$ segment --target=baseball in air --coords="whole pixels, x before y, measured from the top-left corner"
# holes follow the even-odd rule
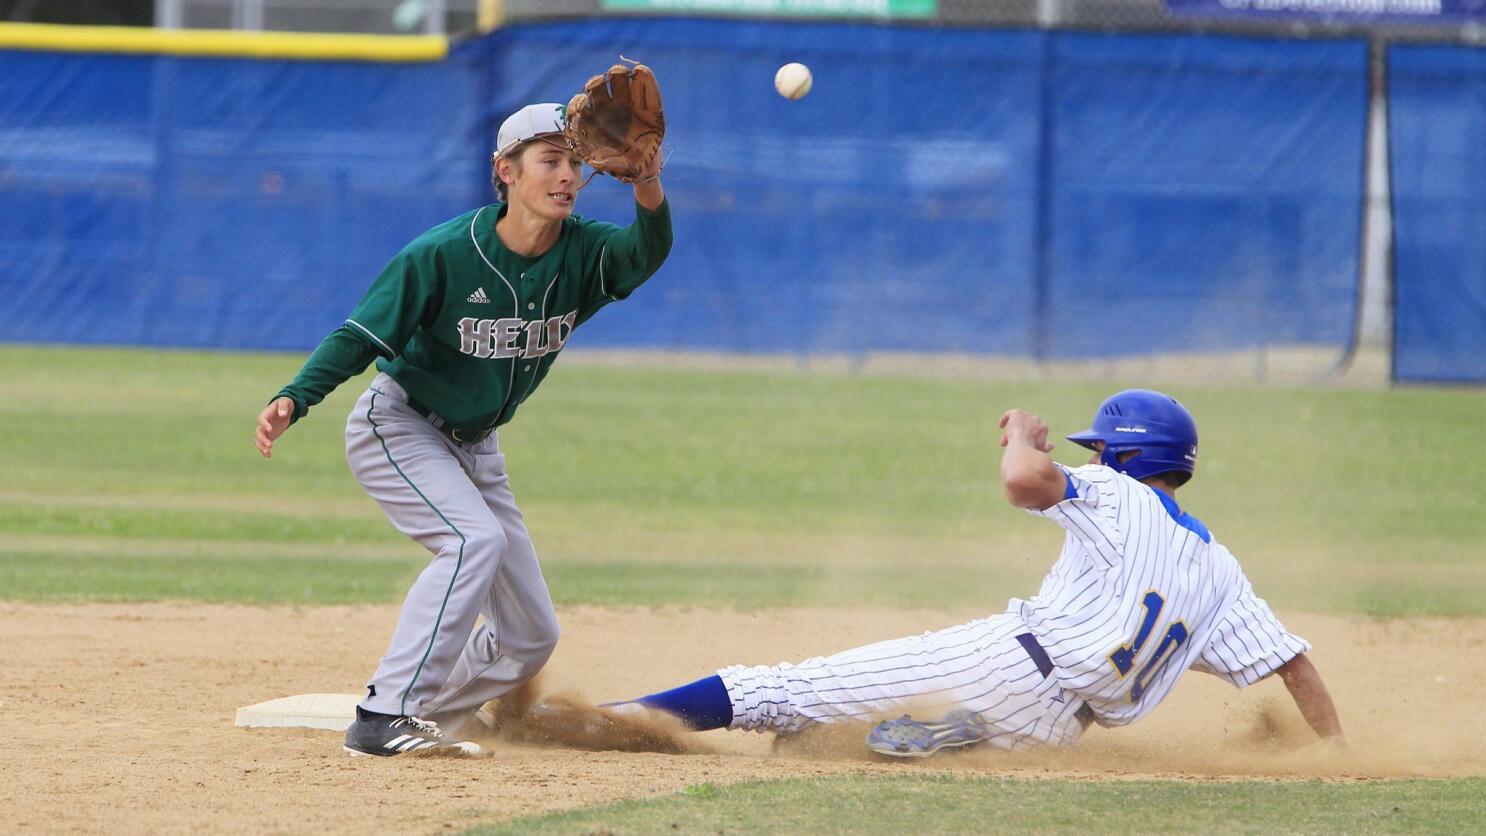
[[[775,86],[778,93],[786,99],[795,100],[802,98],[809,93],[812,87],[813,79],[811,72],[804,64],[793,62],[781,66],[775,74]]]

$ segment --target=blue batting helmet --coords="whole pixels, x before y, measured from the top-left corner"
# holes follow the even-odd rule
[[[1171,471],[1180,471],[1190,475],[1194,473],[1198,446],[1198,437],[1194,419],[1185,407],[1169,395],[1150,390],[1130,389],[1112,395],[1099,406],[1090,429],[1067,436],[1069,440],[1093,450],[1097,440],[1105,443],[1099,462],[1138,480]],[[1136,450],[1136,455],[1121,462],[1121,454]]]

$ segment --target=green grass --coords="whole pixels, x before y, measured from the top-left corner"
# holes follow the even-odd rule
[[[754,782],[723,786],[700,784],[666,796],[528,817],[467,831],[471,834],[624,833],[1251,833],[1478,833],[1486,811],[1486,780],[1322,782],[1061,781],[928,775],[890,778],[851,777]]]
[[[264,604],[345,604],[400,600],[410,579],[407,561],[343,560],[308,554],[296,557],[225,557],[189,550],[181,554],[166,556],[111,555],[80,556],[63,553],[7,552],[0,566],[0,588],[25,590],[25,600],[57,602],[80,601],[138,601],[173,599]]]
[[[558,601],[755,607],[814,603],[936,606],[1001,601],[1031,592],[1057,552],[1060,531],[1005,505],[998,486],[995,418],[1010,405],[1035,409],[1060,432],[1081,428],[1112,384],[1007,382],[793,372],[588,367],[563,363],[501,435],[515,487]],[[252,421],[267,398],[297,370],[303,356],[0,346],[0,473],[0,597],[21,600],[144,600],[162,598],[318,603],[397,600],[427,558],[394,530],[348,474],[341,439],[344,417],[366,379],[349,382],[283,438],[272,462],[259,459],[250,442]],[[1238,555],[1261,592],[1279,607],[1386,615],[1486,613],[1486,569],[1478,559],[1486,536],[1486,461],[1473,448],[1486,397],[1479,391],[1414,389],[1386,392],[1185,386],[1172,388],[1196,413],[1203,433],[1200,474],[1180,498]],[[1054,455],[1078,463],[1082,452],[1065,442]]]
[[[367,526],[361,519],[310,514],[290,515],[280,513],[160,507],[107,507],[15,501],[0,505],[0,531],[16,537],[78,536],[127,540],[157,540],[164,534],[175,540],[205,540],[231,542],[349,544],[398,542],[399,536],[389,527]]]
[[[7,551],[0,565],[0,590],[25,589],[27,601],[150,601],[164,598],[261,604],[332,604],[400,601],[421,564],[405,559],[327,557],[306,552],[260,556],[226,555],[187,545],[168,555],[126,553],[74,554],[63,552]],[[927,607],[973,604],[983,599],[978,590],[989,586],[989,573],[970,573],[960,579],[970,581],[947,590],[937,578],[909,567],[860,569],[838,577],[821,567],[782,566],[763,571],[741,564],[710,564],[694,567],[632,563],[561,562],[544,569],[548,584],[561,590],[560,600],[614,606],[658,606],[682,603],[689,606],[753,608],[781,606],[876,604]]]

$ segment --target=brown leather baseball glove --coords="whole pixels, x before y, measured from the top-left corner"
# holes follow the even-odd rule
[[[637,63],[630,66],[616,64],[605,73],[592,77],[580,92],[571,99],[567,107],[565,133],[575,152],[595,170],[629,183],[645,175],[657,158],[665,131],[661,97],[655,76],[647,66]]]

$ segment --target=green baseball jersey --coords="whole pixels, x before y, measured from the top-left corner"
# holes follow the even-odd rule
[[[636,204],[636,222],[627,227],[572,216],[565,220],[555,245],[535,258],[519,255],[502,245],[494,227],[506,204],[492,204],[452,219],[420,235],[391,260],[344,323],[317,348],[293,383],[279,393],[295,399],[296,418],[379,354],[378,368],[395,379],[421,406],[437,414],[450,427],[472,432],[506,423],[541,382],[576,327],[610,302],[626,298],[657,270],[668,254],[673,240],[668,202],[652,212]]]

